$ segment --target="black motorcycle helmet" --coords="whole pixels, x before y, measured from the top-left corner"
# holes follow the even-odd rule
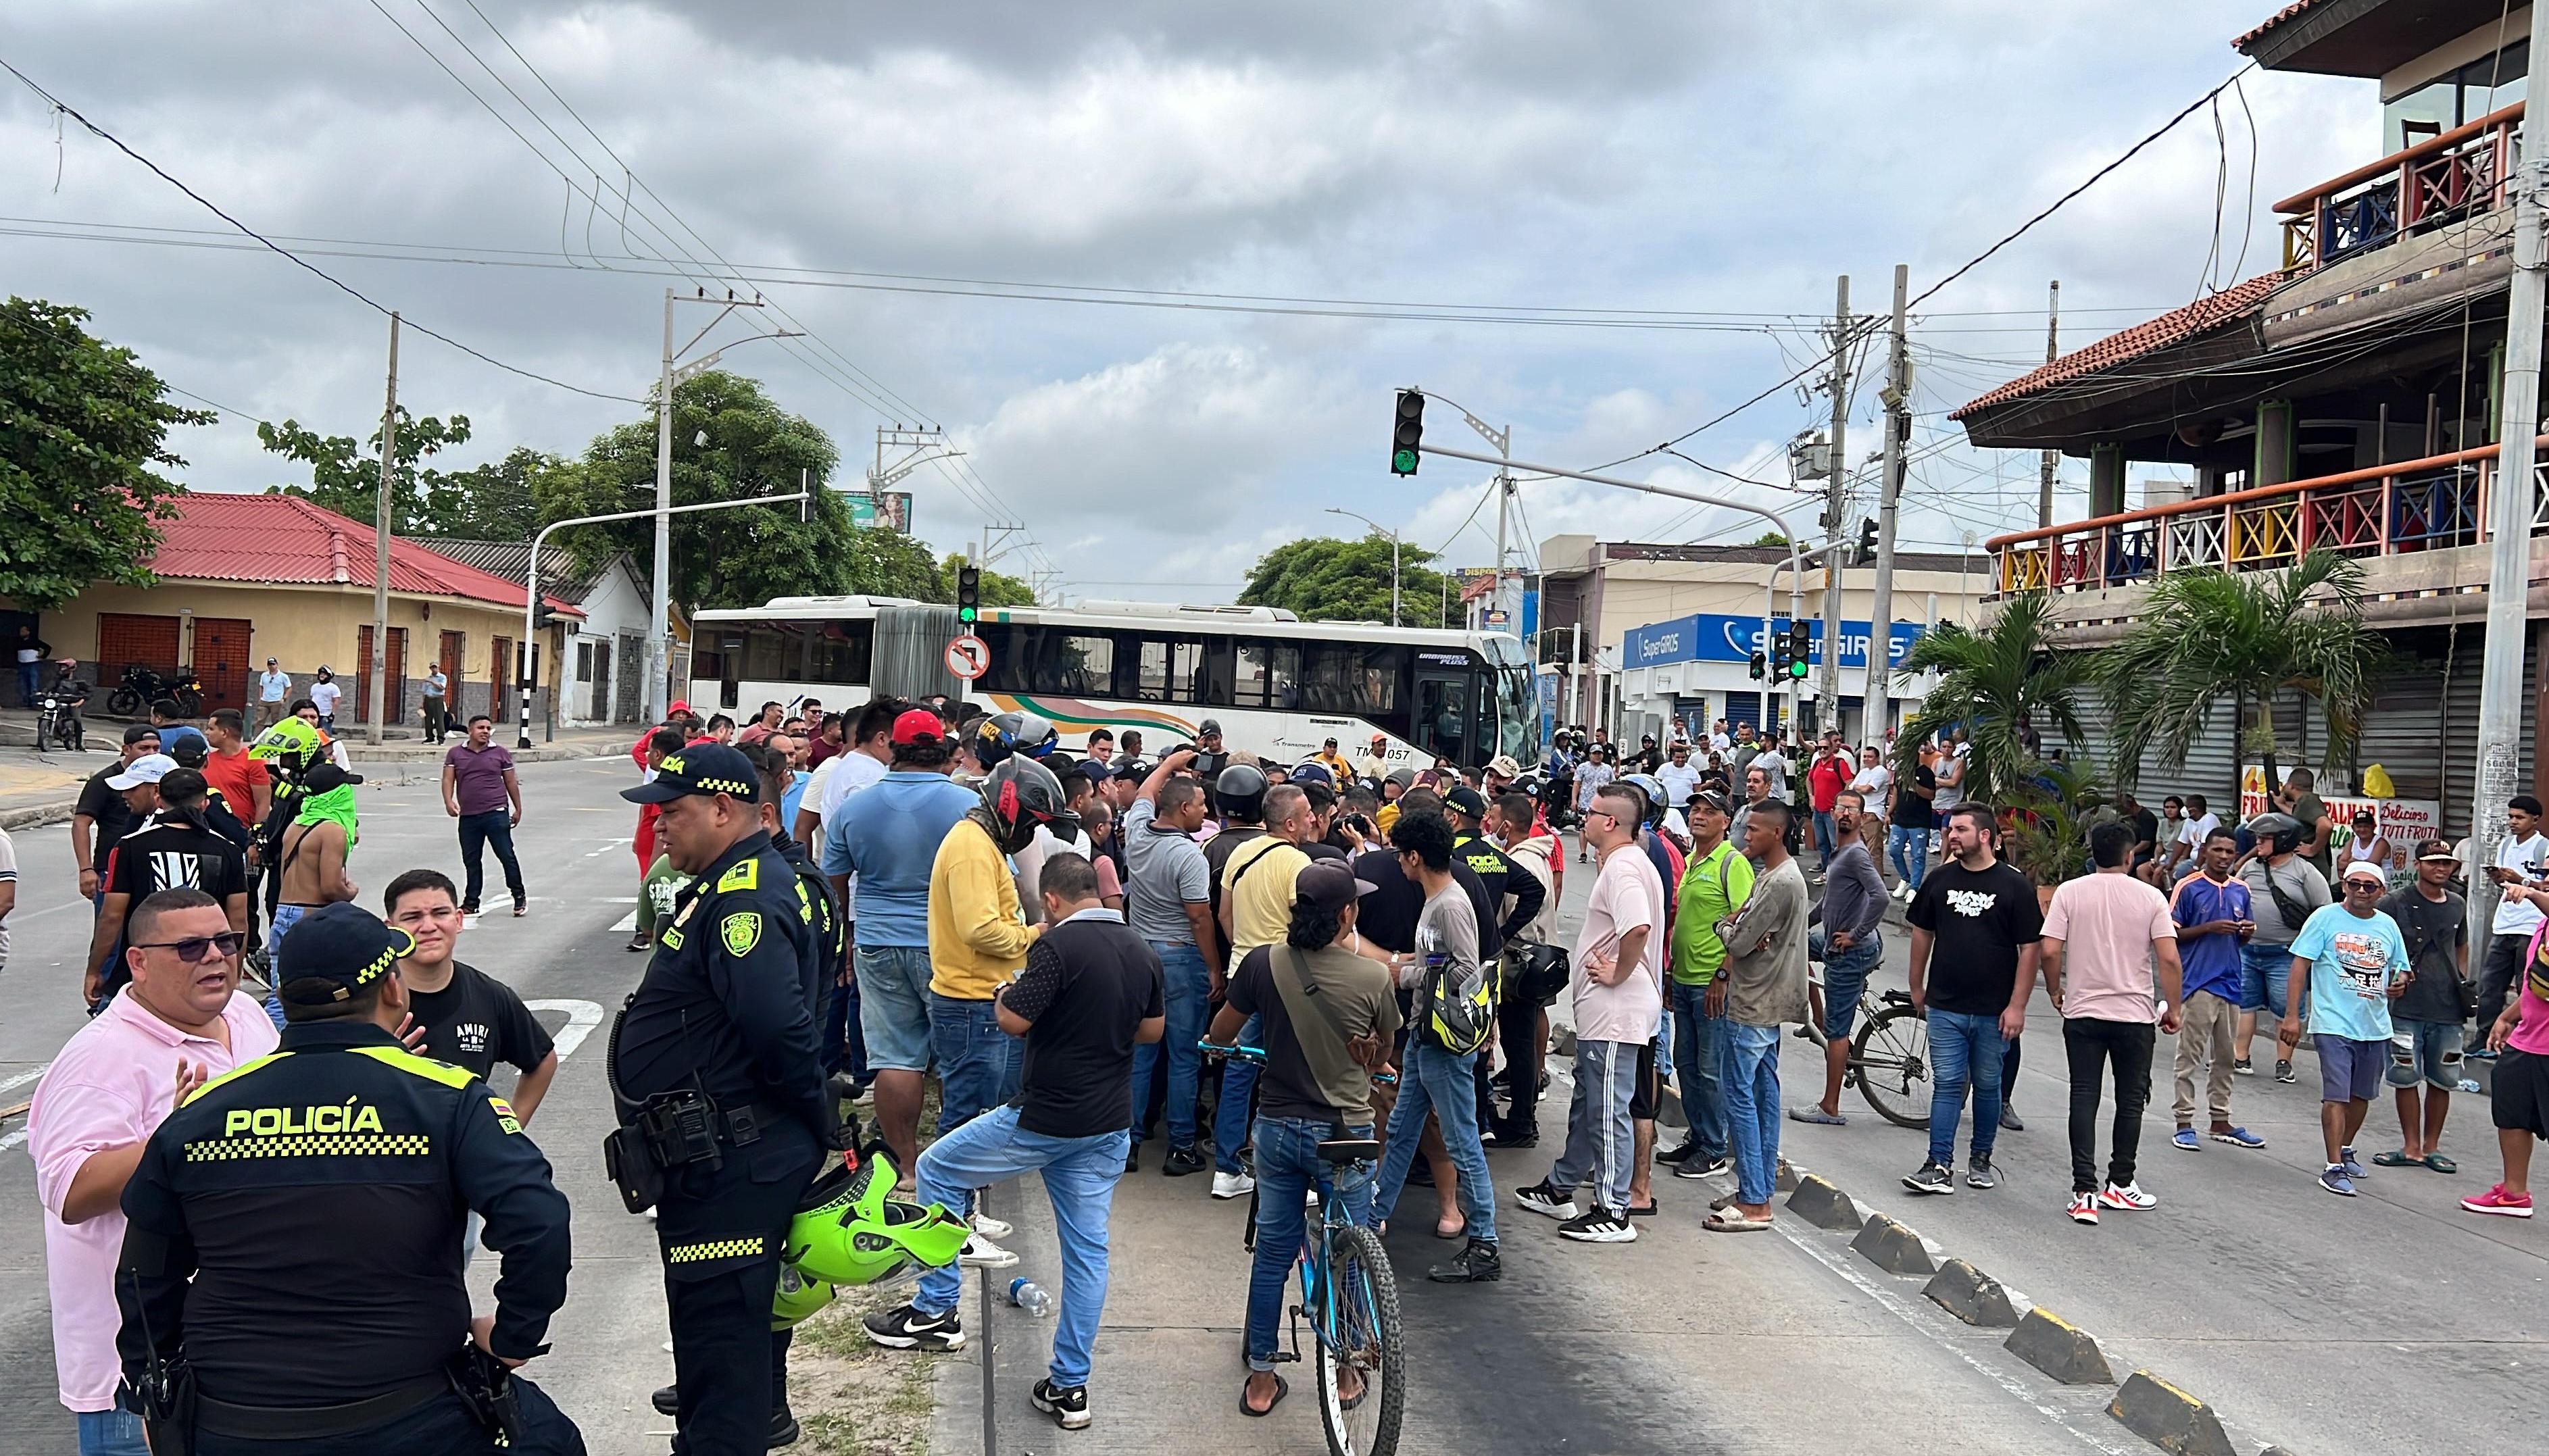
[[[1031,844],[1036,826],[1077,826],[1080,818],[1066,808],[1066,797],[1057,776],[1035,759],[1013,754],[993,769],[981,785],[982,804],[995,825],[995,837],[1003,853],[1014,854]]]
[[[1221,771],[1213,785],[1216,806],[1222,818],[1253,822],[1262,820],[1264,799],[1269,786],[1267,777],[1259,769],[1246,765],[1233,765]]]
[[[2260,845],[2267,846],[2272,855],[2285,855],[2297,850],[2304,837],[2304,828],[2296,818],[2279,812],[2268,812],[2247,821],[2247,827]]]

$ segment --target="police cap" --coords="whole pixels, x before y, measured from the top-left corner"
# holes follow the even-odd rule
[[[664,803],[682,796],[723,793],[743,802],[758,802],[758,772],[739,750],[722,744],[699,743],[663,758],[653,780],[621,791],[621,798],[636,803]]]
[[[353,902],[333,902],[311,912],[289,929],[290,958],[287,976],[278,989],[279,999],[297,1005],[324,1005],[344,1000],[376,984],[398,960],[416,950],[410,933],[389,925]],[[325,987],[304,986],[303,982],[325,982]]]

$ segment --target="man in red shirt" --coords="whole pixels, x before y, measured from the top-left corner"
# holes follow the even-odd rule
[[[271,776],[265,761],[250,757],[243,742],[243,716],[237,708],[215,709],[208,721],[207,735],[210,751],[200,771],[211,787],[220,792],[226,803],[252,831],[265,820],[272,799]]]
[[[1838,796],[1848,785],[1853,770],[1838,732],[1829,732],[1822,739],[1807,774],[1815,837],[1819,860],[1818,872],[1827,869],[1838,849],[1834,813]]]

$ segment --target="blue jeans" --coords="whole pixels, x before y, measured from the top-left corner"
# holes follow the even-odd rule
[[[973,1190],[1038,1171],[1054,1210],[1063,1273],[1049,1374],[1057,1390],[1086,1385],[1108,1283],[1108,1219],[1115,1186],[1123,1172],[1129,1136],[1122,1130],[1077,1138],[1054,1138],[1019,1129],[1017,1108],[998,1107],[942,1136],[921,1153],[915,1175],[917,1200],[954,1209],[968,1205]],[[924,1314],[937,1315],[955,1309],[961,1291],[962,1267],[953,1261],[923,1274],[912,1305]]]
[[[941,1138],[975,1118],[1009,1101],[1017,1092],[1020,1042],[999,1029],[992,999],[971,1000],[947,997],[933,991],[929,994],[931,1038],[940,1077],[942,1105],[937,1129]]]
[[[513,842],[513,832],[508,809],[498,809],[461,815],[458,819],[459,842],[464,869],[464,884],[461,909],[473,910],[479,907],[484,878],[483,851],[492,844],[504,871],[507,887],[518,905],[526,899],[523,879]]]
[[[78,1456],[148,1456],[139,1416],[133,1412],[118,1409],[101,1411],[76,1411]]]
[[[42,684],[43,663],[23,663],[17,665],[18,682],[22,706],[31,709],[36,706],[36,699]]]
[[[1774,1195],[1781,1112],[1778,1054],[1782,1028],[1728,1022],[1725,1028],[1727,1050],[1724,1077],[1725,1105],[1740,1201],[1754,1206],[1767,1203]]]
[[[1228,1057],[1224,1062],[1214,1125],[1214,1152],[1217,1172],[1241,1173],[1240,1150],[1250,1134],[1253,1096],[1259,1073],[1258,1062]],[[1262,1046],[1262,1017],[1251,1014],[1243,1024],[1238,1041],[1244,1046]]]
[[[1317,1156],[1316,1145],[1334,1135],[1334,1125],[1305,1119],[1262,1118],[1254,1123],[1257,1239],[1251,1272],[1245,1333],[1250,1369],[1273,1371],[1286,1281],[1305,1244],[1307,1230],[1306,1193],[1313,1187],[1320,1188],[1323,1200],[1343,1199],[1342,1213],[1353,1223],[1369,1223],[1371,1210],[1371,1175],[1368,1164],[1333,1170]],[[1347,1127],[1350,1137],[1369,1138],[1369,1125]]]
[[[1198,1135],[1196,1108],[1201,1059],[1197,1046],[1206,1026],[1209,990],[1208,973],[1201,955],[1192,944],[1149,942],[1160,961],[1164,979],[1166,1031],[1162,1042],[1136,1046],[1131,1070],[1135,1142],[1141,1141],[1142,1122],[1156,1068],[1164,1055],[1168,1071],[1165,1117],[1168,1140],[1173,1147],[1193,1147]]]
[[[279,1030],[284,1026],[286,1019],[277,992],[289,977],[284,967],[284,952],[287,933],[305,916],[318,907],[294,903],[278,903],[274,909],[266,941],[268,976],[274,991],[270,991],[264,1003],[270,1018]]]
[[[1834,812],[1829,810],[1815,810],[1812,815],[1815,843],[1820,863],[1827,865],[1838,849]]]
[[[2268,1011],[2278,1022],[2286,1015],[2292,956],[2289,945],[2250,943],[2240,946],[2241,979],[2238,1006],[2242,1012]]]
[[[1892,825],[1888,832],[1888,856],[1901,881],[1918,889],[1926,875],[1926,863],[1933,833],[1931,829]]]
[[[1845,1041],[1852,1034],[1868,973],[1881,961],[1883,949],[1882,932],[1872,929],[1841,952],[1830,952],[1826,933],[1820,929],[1811,934],[1809,955],[1824,963],[1825,999],[1824,1031],[1829,1040]]]
[[[842,981],[836,975],[826,978],[824,1015],[821,1036],[821,1059],[826,1072],[848,1071],[854,1080],[864,1083],[872,1079],[860,1023],[860,996],[855,973]],[[855,925],[845,927],[845,941],[855,946]]]
[[[1457,1054],[1412,1038],[1407,1046],[1397,1100],[1391,1112],[1372,1212],[1374,1219],[1386,1219],[1394,1210],[1423,1134],[1429,1109],[1440,1121],[1444,1141],[1458,1176],[1457,1195],[1470,1238],[1495,1241],[1494,1195],[1476,1119],[1475,1066],[1484,1051]]]
[[[1934,1083],[1928,1157],[1943,1166],[1953,1166],[1955,1132],[1970,1080],[1973,1106],[1970,1151],[1973,1159],[1987,1161],[1994,1147],[2003,1100],[2002,1077],[2006,1048],[1997,1014],[1966,1014],[1931,1007],[1927,1012],[1928,1037]]]
[[[1713,1161],[1729,1154],[1727,1112],[1721,1071],[1726,1046],[1727,1024],[1723,1017],[1710,1017],[1705,1010],[1706,986],[1674,981],[1668,987],[1673,1039],[1671,1059],[1692,1141],[1702,1161]]]

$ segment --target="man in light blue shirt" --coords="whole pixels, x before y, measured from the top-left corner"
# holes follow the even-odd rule
[[[280,670],[278,660],[269,655],[264,672],[258,676],[258,694],[247,736],[252,740],[263,728],[271,726],[283,716],[284,705],[291,693],[292,682],[290,675]]]
[[[2412,971],[2404,934],[2394,919],[2376,907],[2388,888],[2384,867],[2373,862],[2352,862],[2341,874],[2343,901],[2313,911],[2292,944],[2288,1007],[2278,1035],[2287,1057],[2301,1036],[2304,989],[2307,983],[2309,1029],[2320,1061],[2322,1081],[2321,1121],[2327,1163],[2318,1181],[2329,1193],[2351,1197],[2366,1174],[2352,1144],[2388,1065],[2392,1029],[2389,1002],[2404,991]]]
[[[860,1026],[871,1070],[879,1132],[903,1171],[916,1167],[916,1129],[932,1046],[928,990],[931,978],[927,917],[930,878],[940,843],[981,798],[946,775],[954,748],[939,717],[925,709],[911,709],[896,718],[891,732],[892,770],[870,787],[849,796],[823,818],[820,865],[839,893],[853,876],[854,969],[859,996]]]

